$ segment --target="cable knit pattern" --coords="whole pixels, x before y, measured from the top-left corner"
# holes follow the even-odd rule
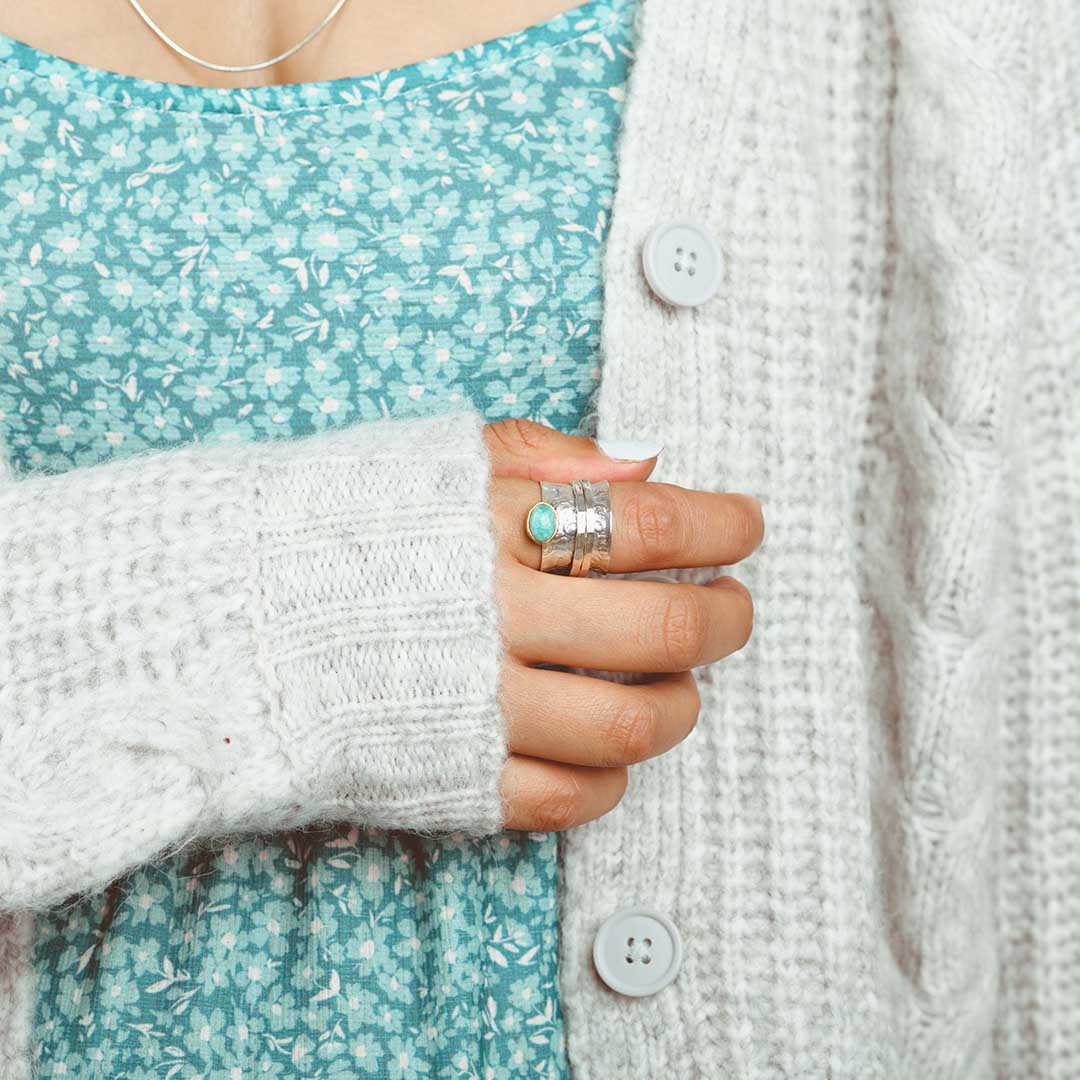
[[[889,429],[881,441],[882,463],[867,490],[867,584],[884,642],[880,663],[891,670],[872,701],[880,752],[874,757],[885,907],[889,917],[892,1012],[900,1034],[903,1075],[958,1078],[991,1075],[998,961],[993,907],[995,774],[1004,657],[1011,626],[1003,611],[1010,534],[1004,529],[1011,432],[1019,396],[1021,330],[1031,261],[1032,89],[1033,26],[1029,5],[1011,0],[973,3],[910,2],[892,6],[899,49],[895,124],[892,137],[894,236],[898,254],[884,342],[884,387]]]
[[[1017,696],[1045,751],[1026,776],[1016,760],[1010,777],[1042,816],[1006,825],[1014,870],[994,860],[1005,655],[1011,647],[1029,667],[1042,629],[1076,629],[1078,550],[1076,466],[1075,387],[1077,252],[1059,235],[1053,307],[1038,382],[1059,395],[1036,429],[1018,423],[1034,230],[1036,13],[1017,0],[947,6],[911,0],[838,4],[673,1],[648,6],[624,121],[621,180],[607,252],[605,359],[598,430],[655,437],[667,443],[655,479],[753,492],[764,500],[769,533],[757,554],[734,570],[756,597],[756,631],[746,650],[698,676],[704,704],[698,728],[677,751],[635,769],[619,810],[566,837],[562,914],[565,1003],[571,1059],[579,1080],[617,1076],[902,1078],[1074,1075],[1078,1008],[1071,944],[1080,930],[1071,896],[1069,800],[1076,759],[1049,772],[1050,752],[1073,747],[1080,676],[1074,653],[1045,669],[1037,703]],[[604,989],[588,960],[595,929],[612,910],[634,901],[665,907],[690,943],[680,978],[657,996],[627,1002]],[[702,308],[673,310],[654,304],[638,272],[640,242],[655,219],[687,213],[706,220],[727,255],[721,295]],[[1057,483],[1027,490],[1030,541],[1065,594],[1025,596],[1024,611],[1045,597],[1056,617],[1007,609],[1008,487],[1017,462],[1015,438],[1031,439]],[[1059,179],[1043,228],[1077,220],[1066,182],[1078,166],[1076,63],[1051,63],[1055,116],[1045,119]],[[1007,955],[1000,954],[993,899],[999,880],[1004,910],[1028,907]],[[1051,10],[1046,32],[1057,35],[1076,18]],[[1002,978],[1025,1006],[1018,1016],[997,989]],[[995,1020],[1009,1035],[1006,1054],[995,1054]],[[1041,858],[1035,883],[1021,884],[1033,855]]]
[[[697,674],[704,707],[696,730],[676,750],[634,768],[621,806],[562,838],[561,989],[575,1080],[829,1078],[833,1080],[1054,1080],[1075,1077],[1079,1058],[1080,816],[1080,663],[1080,375],[1080,131],[1080,14],[1069,0],[934,3],[929,0],[645,0],[624,112],[617,191],[606,252],[600,435],[657,438],[667,444],[654,478],[697,487],[751,491],[764,501],[768,535],[757,553],[734,570],[755,594],[756,632],[742,652]],[[630,1000],[606,989],[590,962],[594,932],[612,911],[637,902],[667,910],[687,947],[680,977],[658,995]],[[640,271],[640,245],[654,223],[686,215],[706,221],[726,256],[720,293],[703,306],[676,310],[656,302]],[[293,656],[297,626],[268,594],[267,660]],[[282,787],[319,789],[308,761]],[[240,618],[219,604],[216,626]],[[704,580],[717,568],[679,574]]]
[[[0,894],[7,909],[42,906],[96,888],[154,855],[198,838],[343,820],[428,831],[492,832],[501,820],[498,780],[505,751],[496,694],[500,646],[493,587],[494,542],[488,522],[485,454],[477,414],[431,419],[375,422],[308,439],[196,448],[133,458],[68,474],[9,483],[0,492],[0,817]]]

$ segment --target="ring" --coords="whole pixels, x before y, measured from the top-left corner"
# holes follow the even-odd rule
[[[588,546],[589,519],[583,486],[581,481],[573,481],[571,485],[575,506],[575,533],[571,566],[569,572],[571,576],[583,576],[587,570],[587,561],[585,557],[585,550]],[[586,570],[581,568],[586,565]]]
[[[524,527],[528,536],[541,547],[541,571],[574,576],[585,576],[592,570],[606,574],[610,560],[611,537],[610,485],[605,481],[594,484],[577,479],[569,484],[540,481],[540,500],[527,511]]]
[[[576,531],[576,514],[574,497],[571,485],[540,481],[541,501],[532,506],[526,516],[526,531],[532,540],[541,546],[541,571],[564,574],[569,573],[572,562]]]
[[[588,545],[585,553],[583,575],[591,570],[606,575],[610,562],[612,526],[610,495],[610,486],[608,482],[589,483],[580,480],[585,494],[588,519]]]

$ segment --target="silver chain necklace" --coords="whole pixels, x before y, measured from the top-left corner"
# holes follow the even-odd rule
[[[261,62],[247,65],[223,65],[204,60],[192,54],[170,38],[151,18],[137,0],[129,0],[131,5],[151,30],[168,46],[187,60],[213,70],[224,72],[245,72],[258,70],[272,66],[288,58],[305,46],[323,30],[344,6],[347,0],[338,0],[332,9],[319,24],[294,46],[277,56]]]

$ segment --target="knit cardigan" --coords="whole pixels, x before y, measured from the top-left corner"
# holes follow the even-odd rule
[[[696,730],[675,750],[633,768],[626,797],[612,813],[564,834],[561,891],[561,985],[572,1071],[577,1080],[803,1077],[882,1078],[1076,1077],[1080,1044],[1080,435],[1080,9],[1073,0],[643,0],[619,147],[619,179],[606,250],[599,435],[660,439],[666,447],[654,477],[692,487],[753,492],[764,502],[768,536],[737,572],[755,596],[755,633],[741,653],[697,672],[704,706]],[[28,948],[30,913],[193,839],[335,819],[479,835],[499,828],[498,776],[506,746],[497,700],[500,641],[479,418],[469,412],[436,421],[384,421],[289,442],[185,449],[0,485],[0,909],[0,1076],[28,1076],[33,977]],[[608,914],[633,902],[663,908],[681,929],[686,955],[677,980],[655,996],[633,999],[608,991],[591,966],[592,937]],[[720,293],[698,308],[670,308],[651,294],[640,268],[641,241],[656,222],[685,216],[705,221],[725,254]]]

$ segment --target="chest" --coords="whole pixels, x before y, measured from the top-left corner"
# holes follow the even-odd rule
[[[489,5],[470,0],[444,0],[435,6],[424,0],[348,0],[318,37],[285,61],[260,71],[241,73],[219,72],[192,64],[161,42],[126,0],[104,12],[75,0],[55,0],[46,5],[5,5],[0,12],[0,33],[79,63],[148,79],[198,84],[207,87],[246,87],[352,77],[413,63],[519,31],[581,5],[579,0],[518,0],[511,6]],[[249,65],[282,54],[313,31],[332,8],[330,3],[314,5],[298,0],[269,4],[192,0],[182,5],[169,5],[157,0],[144,0],[140,6],[153,22],[176,43],[201,58],[222,65]]]
[[[202,88],[147,82],[79,67],[28,48],[16,53],[21,80],[5,92],[13,139],[6,174],[16,190],[15,211],[0,223],[0,235],[20,266],[16,303],[22,313],[0,385],[0,428],[17,468],[63,469],[191,439],[247,439],[311,433],[332,425],[385,416],[423,415],[470,403],[491,419],[521,415],[573,431],[584,417],[599,377],[598,347],[602,308],[602,253],[615,185],[615,142],[630,63],[631,4],[604,4],[581,26],[562,16],[468,54],[305,87],[261,86],[227,98]]]

